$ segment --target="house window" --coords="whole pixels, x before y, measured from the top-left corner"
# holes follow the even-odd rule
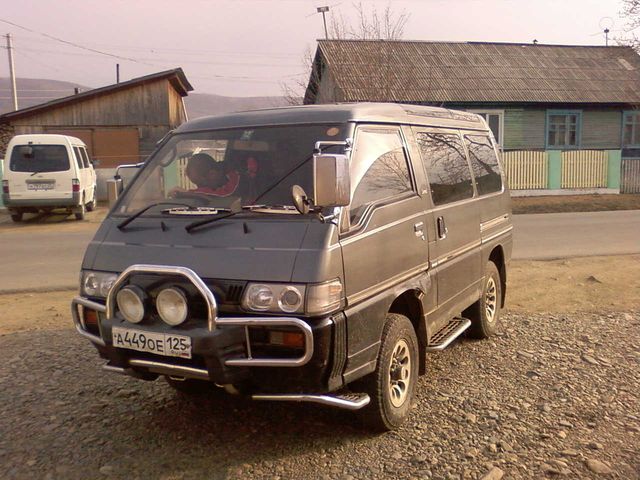
[[[624,112],[623,123],[623,147],[640,147],[640,111],[633,111],[631,112]]]
[[[501,147],[503,144],[504,116],[504,110],[470,110],[471,113],[475,113],[483,117],[487,123],[492,132],[497,144]]]
[[[547,113],[547,147],[552,148],[577,148],[579,144],[581,113],[580,111],[559,111],[549,110]]]

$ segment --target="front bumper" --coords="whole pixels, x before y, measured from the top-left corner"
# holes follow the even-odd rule
[[[118,318],[106,318],[106,306],[86,298],[77,297],[72,300],[72,315],[77,332],[92,342],[100,354],[107,362],[106,369],[145,379],[154,379],[160,375],[208,380],[220,385],[247,385],[252,392],[267,393],[314,393],[331,391],[342,385],[343,354],[337,355],[338,350],[344,354],[344,349],[336,349],[335,335],[338,324],[344,325],[342,316],[316,319],[309,323],[297,318],[283,317],[217,317],[213,331],[203,326],[179,330],[165,325],[132,325]],[[175,357],[167,357],[113,346],[111,329],[116,326],[163,333],[170,333],[190,336],[192,344],[192,358],[188,360]],[[299,355],[283,358],[259,356],[253,347],[250,332],[253,327],[284,329],[299,331],[304,335],[304,348]],[[81,308],[98,311],[99,324],[92,328],[86,326]]]

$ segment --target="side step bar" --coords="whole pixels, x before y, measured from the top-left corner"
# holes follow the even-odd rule
[[[252,395],[252,400],[273,401],[309,402],[350,410],[358,410],[364,407],[370,403],[370,398],[368,394],[349,393],[341,395],[320,395],[302,394],[262,395],[260,394]]]
[[[461,318],[454,318],[433,336],[429,344],[425,350],[428,352],[434,352],[443,350],[448,347],[451,343],[467,329],[471,326],[471,322],[469,319]]]

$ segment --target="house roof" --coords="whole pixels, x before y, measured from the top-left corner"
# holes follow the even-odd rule
[[[319,40],[311,80],[329,73],[339,101],[387,101],[421,103],[595,103],[640,104],[640,56],[630,47],[620,47],[466,42],[443,42],[368,40]],[[310,81],[305,97],[305,103],[314,103],[318,86]]]
[[[122,82],[64,97],[37,105],[10,112],[0,116],[0,123],[6,123],[17,118],[28,116],[35,113],[41,113],[48,110],[84,101],[91,98],[113,93],[133,87],[160,80],[167,79],[178,93],[182,96],[187,96],[188,92],[194,89],[187,79],[182,68],[175,68]]]

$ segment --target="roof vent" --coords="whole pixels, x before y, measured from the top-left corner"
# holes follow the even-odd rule
[[[618,58],[618,62],[626,69],[630,71],[636,70],[635,69],[626,59],[622,58]]]

